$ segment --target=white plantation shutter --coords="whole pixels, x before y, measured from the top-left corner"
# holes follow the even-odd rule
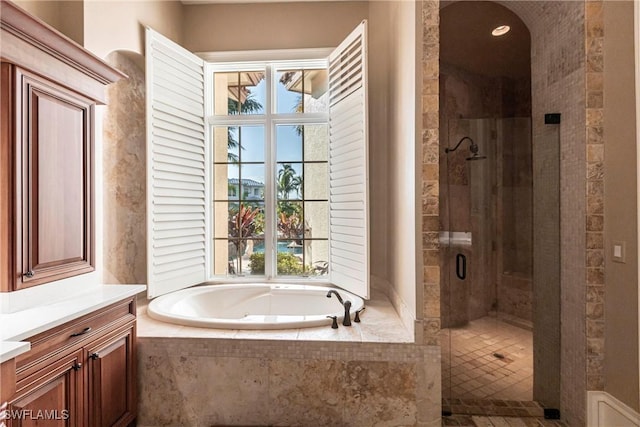
[[[330,254],[331,282],[344,289],[366,298],[369,298],[369,238],[368,185],[368,128],[367,89],[367,28],[365,20],[334,50],[329,59],[329,160],[330,198],[329,202],[330,216]]]
[[[206,200],[206,173],[204,99],[204,65],[202,60],[148,27],[146,33],[147,137],[147,242],[148,294],[150,298],[203,282],[206,278],[206,219],[205,214]]]

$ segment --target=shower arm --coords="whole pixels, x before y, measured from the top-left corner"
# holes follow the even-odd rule
[[[470,142],[470,151],[475,154],[478,151],[477,146],[473,140],[470,137],[466,136],[459,140],[459,141],[455,146],[454,148],[448,148],[450,147],[445,148],[445,153],[448,153],[456,151],[459,147],[465,140],[469,140]],[[475,152],[474,150],[475,147]]]

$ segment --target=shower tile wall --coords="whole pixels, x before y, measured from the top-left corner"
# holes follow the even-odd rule
[[[423,0],[421,4],[422,54],[421,58],[422,70],[422,100],[421,104],[422,120],[422,142],[421,146],[422,156],[422,189],[438,188],[439,172],[439,120],[438,111],[439,87],[438,83],[439,69],[439,0]],[[424,309],[423,342],[428,345],[438,345],[440,328],[440,290],[441,272],[439,259],[440,251],[437,244],[432,244],[437,238],[440,229],[439,218],[439,197],[430,196],[428,192],[422,191],[423,274],[424,296]]]
[[[604,60],[603,56],[604,34],[603,1],[588,1],[586,5],[586,55],[587,69],[586,80],[587,102],[587,121],[586,125],[587,139],[586,159],[587,163],[587,174],[586,213],[587,217],[586,240],[587,257],[586,261],[587,277],[586,329],[587,341],[587,390],[604,390],[604,331],[605,327],[604,306],[605,283],[604,278],[604,230],[596,225],[604,223],[604,170],[603,79]]]
[[[585,96],[585,2],[514,2],[504,1],[504,5],[519,13],[531,31],[532,51],[532,122],[534,150],[543,149],[550,127],[544,124],[544,113],[562,113],[562,122],[559,128],[560,178],[560,224],[555,223],[552,216],[541,214],[536,220],[533,229],[559,232],[559,238],[554,241],[534,241],[534,253],[561,253],[559,270],[549,269],[543,258],[534,258],[534,270],[553,273],[543,281],[534,272],[536,292],[543,292],[536,299],[540,310],[534,314],[536,333],[534,337],[534,397],[548,407],[559,407],[563,417],[572,425],[586,425],[586,366],[585,289],[586,277],[585,214],[586,162],[585,143],[586,139],[585,124],[586,109]],[[549,171],[541,164],[534,176],[534,182],[545,178]],[[540,209],[558,209],[557,203],[553,206],[540,206]]]
[[[444,231],[472,231],[473,243],[471,248],[456,248],[454,252],[460,252],[469,258],[470,267],[466,283],[460,283],[454,278],[443,283],[441,304],[442,318],[452,326],[461,325],[495,310],[527,320],[531,320],[531,154],[530,131],[527,120],[500,120],[468,121],[463,119],[494,119],[516,115],[530,117],[530,87],[527,79],[492,78],[471,73],[452,65],[440,63],[440,133],[443,137],[443,143],[453,147],[463,136],[475,135],[482,154],[488,155],[488,159],[470,164],[465,160],[469,153],[465,146],[453,153],[446,155],[442,146],[440,152],[440,192],[441,196],[440,219]],[[444,271],[446,257],[451,260],[451,255],[444,249],[441,254],[441,267]],[[446,161],[450,162],[448,178]]]

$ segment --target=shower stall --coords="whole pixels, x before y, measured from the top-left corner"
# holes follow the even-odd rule
[[[470,119],[448,120],[448,146],[441,155],[441,214],[443,230],[441,234],[443,272],[449,272],[443,280],[441,307],[443,327],[458,326],[487,315],[496,315],[524,325],[531,324],[532,285],[532,183],[530,118]],[[452,149],[461,142],[457,150]]]
[[[500,392],[491,388],[483,389],[479,383],[475,389],[457,378],[471,377],[472,373],[455,372],[474,355],[469,355],[467,349],[458,348],[457,341],[462,336],[472,334],[465,328],[473,321],[477,327],[500,329],[504,323],[526,331],[530,341],[532,325],[532,309],[533,235],[531,118],[527,117],[505,118],[449,119],[446,125],[446,133],[441,136],[440,180],[441,254],[441,316],[443,331],[443,398],[502,398]],[[508,353],[519,351],[517,347],[497,346],[487,356],[503,362],[499,367],[522,356]],[[530,385],[527,392],[520,393],[518,400],[532,400]],[[485,343],[499,339],[483,333]],[[487,363],[486,370],[498,369]],[[527,375],[528,380],[532,383],[532,375]],[[476,359],[473,365],[482,363]]]

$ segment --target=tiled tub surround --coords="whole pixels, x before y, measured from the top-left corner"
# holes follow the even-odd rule
[[[388,300],[377,298],[367,302],[359,324],[334,330],[328,326],[274,331],[224,330],[181,326],[155,321],[147,316],[144,301],[139,302],[138,329],[139,426],[278,425],[338,426],[342,425],[381,426],[415,425],[440,426],[440,347],[415,345]]]

